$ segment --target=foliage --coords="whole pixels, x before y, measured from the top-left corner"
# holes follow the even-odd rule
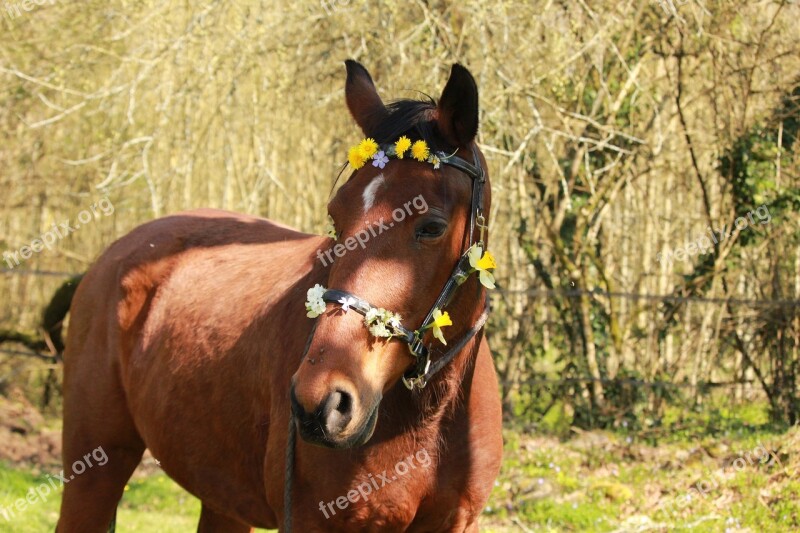
[[[267,216],[309,232],[324,232],[325,205],[350,147],[362,137],[348,116],[342,95],[345,57],[357,58],[369,68],[384,99],[439,93],[453,62],[463,62],[476,76],[481,92],[481,138],[493,186],[491,241],[501,266],[490,333],[501,377],[506,412],[550,417],[550,409],[562,410],[583,427],[612,427],[623,419],[659,420],[670,402],[702,402],[702,384],[734,383],[740,399],[757,388],[771,402],[774,420],[796,421],[800,358],[798,306],[733,305],[730,300],[800,301],[797,148],[800,3],[778,0],[755,3],[514,1],[378,3],[355,0],[274,4],[215,1],[88,2],[39,5],[17,17],[3,15],[0,42],[0,180],[6,192],[0,200],[0,248],[13,253],[105,196],[116,207],[18,265],[9,262],[0,279],[0,330],[40,334],[40,313],[66,277],[22,275],[21,269],[81,274],[112,241],[148,219],[195,207],[216,207]],[[735,232],[702,254],[667,260],[712,228],[728,225],[764,203],[773,213],[772,221]],[[636,391],[621,385],[625,376],[689,387],[691,391],[679,401],[665,394],[675,387],[649,385]],[[574,378],[539,395],[526,382]],[[58,389],[50,375],[33,378]]]

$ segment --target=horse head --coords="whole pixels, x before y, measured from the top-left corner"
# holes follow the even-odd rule
[[[299,433],[305,440],[330,447],[345,448],[363,445],[373,434],[382,397],[402,380],[411,390],[425,386],[448,346],[467,336],[484,308],[483,284],[491,287],[493,261],[486,251],[486,224],[491,196],[485,172],[485,162],[475,142],[478,129],[478,92],[474,78],[464,66],[454,65],[439,101],[400,100],[384,105],[366,68],[354,61],[347,61],[346,101],[350,112],[366,138],[351,149],[347,157],[354,172],[327,205],[337,234],[329,250],[316,253],[329,270],[327,288],[318,286],[309,290],[308,315],[318,319],[305,357],[292,379],[291,402]]]

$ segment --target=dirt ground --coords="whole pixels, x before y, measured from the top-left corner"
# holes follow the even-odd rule
[[[11,392],[8,398],[0,394],[0,462],[4,462],[12,466],[26,469],[37,475],[43,472],[58,472],[61,468],[61,436],[60,421],[56,419],[46,419],[37,408],[23,394]],[[145,477],[159,468],[149,451],[146,450],[141,463],[132,478]]]
[[[50,470],[60,466],[61,460],[61,436],[59,428],[48,427],[45,419],[36,407],[31,404],[23,395],[12,392],[9,399],[0,395],[0,460],[13,465],[25,465],[29,467],[33,466]]]

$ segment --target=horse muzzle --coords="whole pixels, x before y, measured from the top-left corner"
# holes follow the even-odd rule
[[[342,449],[357,447],[366,443],[373,435],[377,421],[380,402],[380,396],[376,399],[365,415],[358,416],[355,400],[352,394],[343,389],[334,389],[311,411],[306,410],[296,396],[294,385],[290,392],[292,413],[300,436],[307,442],[325,447]]]

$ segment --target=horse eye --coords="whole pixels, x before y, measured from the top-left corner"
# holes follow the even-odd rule
[[[424,239],[433,239],[442,236],[447,229],[447,225],[445,222],[438,220],[428,220],[418,225],[415,231],[415,236],[417,240]]]

